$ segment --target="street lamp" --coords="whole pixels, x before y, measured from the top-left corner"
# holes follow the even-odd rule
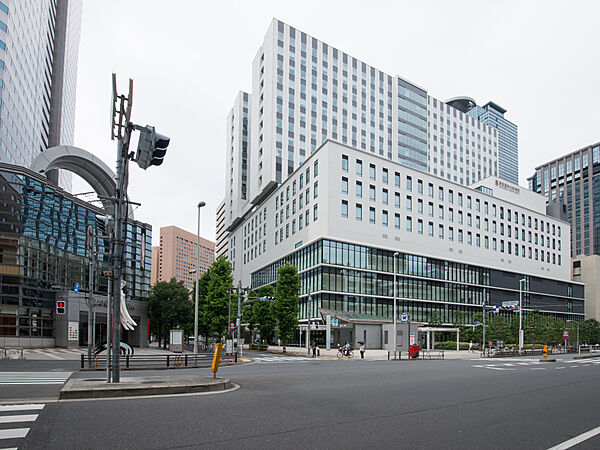
[[[522,326],[522,304],[523,288],[523,284],[524,284],[526,280],[524,279],[520,279],[519,282],[519,350],[522,351],[523,349],[524,342],[524,338]]]
[[[397,284],[396,280],[397,272],[397,259],[400,253],[396,252],[393,255],[394,261],[393,259],[394,276],[393,283],[394,281],[393,292],[394,301],[393,310],[393,344],[394,360],[395,358],[395,353],[397,349]]]
[[[200,201],[197,206],[198,210],[197,238],[197,252],[196,271],[195,294],[194,321],[194,342],[193,351],[195,362],[197,361],[198,339],[198,314],[199,292],[199,276],[200,254],[200,209],[206,205],[204,201]]]
[[[576,323],[577,325],[577,340],[578,352],[579,356],[581,352],[580,350],[581,348],[580,344],[580,340],[579,335],[580,337],[579,330],[579,322],[574,320],[567,320],[567,323],[572,322]],[[565,343],[566,344],[566,340]],[[566,345],[564,346],[566,347]]]

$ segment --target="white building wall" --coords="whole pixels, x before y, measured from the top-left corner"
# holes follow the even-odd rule
[[[329,140],[246,218],[230,237],[230,248],[236,251],[234,278],[249,286],[251,273],[278,260],[297,249],[321,238],[325,238],[442,259],[529,275],[568,281],[570,277],[569,257],[570,251],[570,226],[566,223],[545,215],[545,206],[530,210],[518,201],[512,202],[415,170],[380,157],[333,142]],[[310,208],[303,201],[303,221],[308,208],[310,217],[309,225],[298,228],[300,209],[293,213],[294,200],[299,204],[300,193],[306,196],[306,182],[301,193],[298,185],[301,174],[305,181],[306,169],[310,169]],[[342,217],[342,200],[348,201],[348,218]],[[342,155],[348,155],[348,172],[342,171]],[[348,178],[348,194],[342,194],[342,177]],[[362,198],[356,198],[356,181],[362,182]],[[356,219],[356,204],[362,205],[362,222]],[[362,160],[362,176],[356,175],[356,160]],[[375,224],[369,222],[369,208],[375,208]],[[388,211],[388,226],[382,225],[383,211]],[[370,179],[369,169],[371,164],[375,166],[375,180]],[[375,201],[369,199],[370,185],[375,188]],[[388,202],[384,205],[382,189],[388,189]],[[314,204],[318,204],[318,220],[313,219]],[[314,181],[318,181],[318,197],[314,198]],[[400,214],[400,227],[395,227],[395,214]],[[400,208],[395,207],[396,191],[400,196]],[[383,182],[383,170],[388,170],[388,183]],[[395,172],[400,174],[400,187],[395,184]],[[318,160],[318,176],[314,178],[314,164]],[[407,217],[412,220],[412,232],[407,229]],[[419,219],[423,224],[423,233],[418,232]],[[433,228],[433,237],[428,234],[430,222]],[[433,197],[428,196],[430,183],[433,189]],[[408,176],[412,181],[412,190],[408,189]],[[423,192],[419,192],[419,180],[423,182]],[[408,209],[408,197],[411,197],[412,208]],[[293,221],[296,221],[296,231],[292,233]],[[519,249],[519,255],[514,254],[515,244]],[[419,199],[424,209],[419,213]],[[443,229],[443,237],[439,236],[440,225]],[[488,248],[484,247],[486,235],[488,239]],[[428,214],[431,202],[433,215]],[[257,242],[264,246],[257,250]],[[440,187],[444,198],[440,200]],[[275,245],[275,232],[279,239]],[[294,181],[297,187],[293,195]],[[462,243],[458,238],[462,231]],[[291,212],[286,216],[286,207]],[[511,254],[507,250],[510,242]],[[544,251],[544,262],[540,259]],[[290,231],[286,236],[286,226]],[[541,230],[542,221],[545,229]]]
[[[469,185],[489,176],[498,175],[498,131],[493,127],[486,125],[443,102],[432,97],[428,97],[428,172],[435,175],[463,185]]]

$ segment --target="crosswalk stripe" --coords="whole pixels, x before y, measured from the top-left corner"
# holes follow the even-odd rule
[[[18,415],[0,416],[0,424],[6,423],[21,422],[32,422],[36,420],[38,416],[38,414],[30,414],[26,415]]]
[[[12,405],[0,405],[0,412],[18,411],[35,410],[41,410],[44,408],[45,404],[16,404]]]
[[[22,438],[26,436],[30,429],[31,428],[16,428],[14,429],[8,429],[0,430],[0,439],[7,439]]]

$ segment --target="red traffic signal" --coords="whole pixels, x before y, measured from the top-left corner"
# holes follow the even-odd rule
[[[57,300],[56,303],[56,314],[65,314],[66,310],[66,302],[63,300]]]

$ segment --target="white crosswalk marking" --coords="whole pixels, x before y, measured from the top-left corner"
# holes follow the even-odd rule
[[[11,405],[0,405],[0,413],[9,413],[7,414],[0,415],[0,424],[4,425],[9,424],[15,424],[15,425],[29,422],[34,423],[40,414],[9,414],[16,411],[21,412],[40,411],[44,408],[45,404],[13,404]],[[13,439],[18,439],[26,437],[31,427],[20,427],[18,428],[10,428],[0,429],[0,440]],[[12,441],[10,444],[14,444]]]
[[[273,363],[281,363],[298,362],[302,362],[313,361],[316,359],[303,357],[281,356],[283,357],[259,357],[253,358],[253,361],[264,363],[266,362]]]
[[[60,385],[64,384],[73,372],[0,372],[0,385]]]
[[[566,368],[565,366],[559,366],[549,365],[537,360],[520,358],[516,358],[507,363],[508,359],[496,359],[492,362],[485,364],[475,364],[471,367],[498,370],[514,370],[528,368],[531,370],[539,370],[554,369],[558,370]],[[560,363],[570,363],[571,368],[596,366],[600,361],[578,360],[561,360]]]

